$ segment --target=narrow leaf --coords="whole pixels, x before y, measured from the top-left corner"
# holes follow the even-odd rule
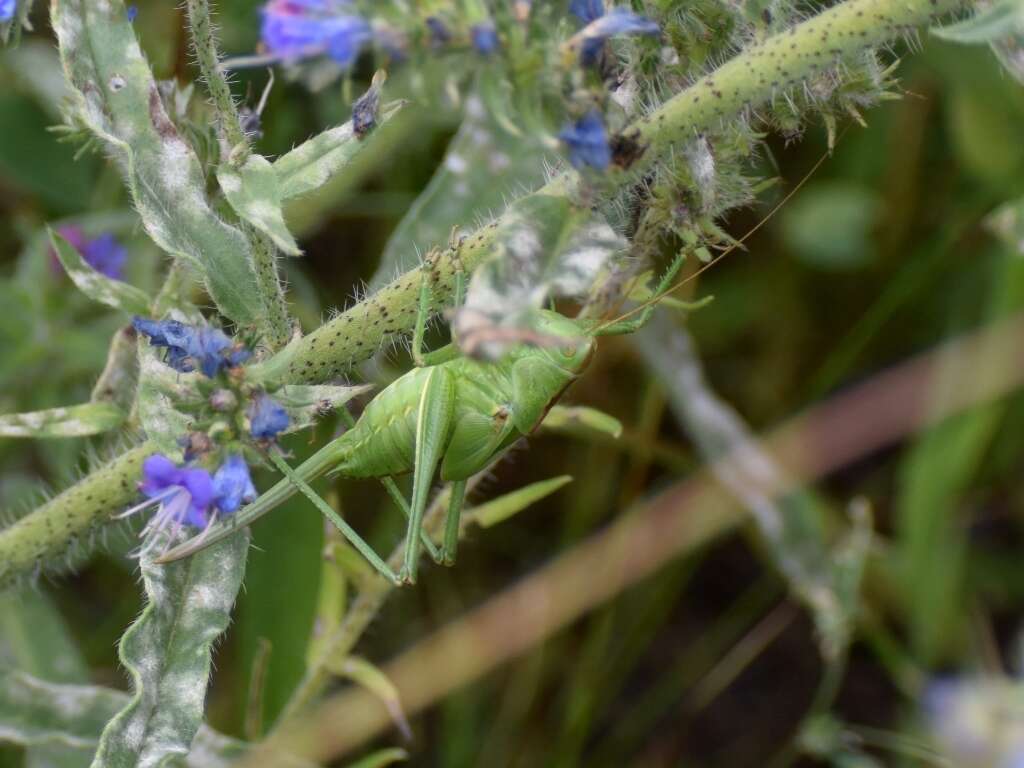
[[[172,458],[181,457],[181,448],[177,440],[186,434],[191,419],[173,406],[198,399],[195,389],[198,373],[179,373],[160,361],[158,350],[147,343],[138,344],[139,378],[137,401],[139,419],[148,439],[154,443],[158,451]]]
[[[1020,0],[1000,0],[994,4],[963,21],[943,27],[932,28],[932,34],[949,41],[962,44],[977,44],[990,43],[1022,31],[1024,27],[1024,2]]]
[[[493,211],[504,209],[507,199],[520,194],[521,189],[532,189],[543,181],[545,152],[542,146],[505,130],[497,122],[492,111],[485,106],[479,91],[467,98],[462,126],[448,146],[444,159],[427,186],[415,201],[391,235],[369,288],[373,292],[392,280],[397,275],[417,266],[417,255],[446,244],[454,227],[489,217]],[[487,85],[482,82],[477,87],[480,92]]]
[[[465,352],[492,358],[500,357],[510,345],[529,339],[537,311],[552,297],[584,297],[611,258],[624,248],[625,242],[601,216],[575,206],[563,196],[535,192],[513,203],[502,217],[496,237],[497,246],[492,257],[475,271],[470,282],[465,305],[456,312],[453,326],[457,341]]]
[[[612,416],[596,409],[583,406],[564,406],[556,405],[549,410],[542,423],[542,428],[555,431],[580,432],[596,432],[608,435],[618,440],[622,433],[622,423]]]
[[[555,492],[572,481],[572,477],[566,475],[534,483],[473,508],[467,517],[484,528],[489,528],[508,519]]]
[[[395,724],[405,739],[412,741],[412,731],[401,704],[398,690],[388,677],[377,667],[364,658],[350,656],[338,663],[328,660],[327,667],[332,673],[350,680],[361,686],[378,698],[384,705]]]
[[[985,222],[987,229],[998,237],[1008,246],[1024,257],[1024,197],[1004,204],[986,217]]]
[[[96,270],[86,262],[79,251],[61,235],[49,229],[49,236],[54,249],[67,274],[78,288],[90,299],[130,314],[147,314],[151,303],[150,297],[143,291],[125,282],[113,279]]]
[[[150,556],[143,556],[140,562],[147,600],[146,608],[121,639],[119,657],[131,676],[134,690],[131,699],[104,728],[93,766],[159,766],[176,756],[186,756],[202,722],[205,696],[211,669],[211,651],[213,643],[225,629],[244,573],[248,544],[248,532],[240,532],[187,560],[165,566],[155,565]]]
[[[228,202],[239,216],[268,237],[284,252],[293,256],[301,255],[301,251],[285,223],[282,207],[281,187],[278,176],[269,161],[260,155],[252,154],[240,168],[223,165],[217,169],[217,178]]]
[[[123,424],[127,417],[126,413],[113,403],[97,402],[26,413],[0,416],[0,437],[55,438],[91,436],[104,433],[115,429]]]
[[[121,168],[146,231],[160,247],[171,254],[185,258],[203,274],[209,292],[223,314],[240,324],[254,324],[261,318],[262,302],[258,293],[249,245],[243,233],[217,217],[206,198],[204,173],[196,155],[167,114],[157,86],[139,46],[122,0],[111,0],[100,3],[83,0],[64,0],[54,4],[52,19],[66,73],[75,90],[72,125],[84,124],[101,140]]]
[[[38,679],[22,672],[0,668],[0,739],[26,746],[56,744],[82,749],[95,749],[99,735],[106,724],[124,705],[128,697],[121,692],[90,686],[53,684]]]
[[[339,386],[329,385],[287,385],[274,392],[274,397],[289,413],[291,420],[289,432],[295,431],[308,427],[357,396],[372,390],[372,385]]]
[[[371,138],[360,139],[356,134],[351,121],[326,131],[310,139],[273,162],[273,169],[279,178],[281,199],[285,200],[314,191],[340,172],[363,148],[371,143]],[[396,115],[404,103],[394,102],[382,108],[378,121],[382,126]]]
[[[398,748],[387,748],[375,752],[355,762],[348,765],[347,768],[385,768],[396,763],[405,761],[409,759],[409,755],[405,750]]]

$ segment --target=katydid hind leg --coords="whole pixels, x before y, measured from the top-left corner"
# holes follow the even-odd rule
[[[420,534],[429,492],[437,469],[445,450],[453,423],[455,391],[452,375],[443,367],[432,367],[428,375],[419,400],[415,440],[413,488],[410,518],[406,538],[405,556],[400,578],[407,583],[415,583],[420,551]]]
[[[450,489],[450,498],[446,518],[444,539],[442,547],[442,561],[444,565],[449,566],[454,565],[456,557],[459,535],[461,513],[463,508],[466,492],[467,480],[460,480],[452,483]]]
[[[301,493],[307,497],[317,508],[341,533],[349,542],[381,575],[394,584],[399,585],[403,583],[399,577],[358,533],[293,470],[276,450],[270,450],[269,455],[272,462]]]

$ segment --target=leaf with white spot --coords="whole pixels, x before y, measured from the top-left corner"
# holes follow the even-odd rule
[[[372,389],[372,385],[341,386],[327,385],[286,385],[275,391],[273,397],[289,412],[290,422],[288,432],[294,432],[312,425],[353,398]]]
[[[222,313],[239,324],[258,324],[265,315],[256,282],[249,242],[241,231],[217,217],[206,196],[206,181],[199,159],[168,116],[149,67],[140,48],[122,0],[62,0],[53,5],[52,22],[58,38],[64,69],[73,88],[71,123],[76,126],[84,125],[106,145],[107,152],[119,164],[147,233],[164,251],[187,260],[203,275],[208,291]]]
[[[976,44],[993,43],[1003,38],[1024,32],[1024,0],[999,0],[964,20],[947,26],[932,28],[932,34],[949,41],[962,44]]]
[[[468,354],[480,354],[491,359],[499,357],[513,344],[526,342],[541,344],[546,341],[532,332],[538,311],[552,297],[584,298],[610,259],[626,247],[626,242],[600,215],[576,207],[564,196],[535,193],[513,203],[502,217],[496,237],[495,254],[475,271],[470,282],[465,304],[456,312],[453,327],[458,343]]]
[[[372,134],[364,138],[357,137],[351,121],[328,130],[310,139],[273,162],[273,168],[279,180],[281,200],[287,200],[314,191],[344,169],[360,151],[372,143]],[[378,118],[378,128],[393,118],[405,103],[394,102],[383,107]]]
[[[461,127],[449,144],[443,161],[428,185],[417,198],[390,237],[370,286],[371,293],[391,281],[395,276],[417,266],[419,255],[434,247],[447,245],[453,227],[490,217],[493,211],[502,210],[509,199],[537,186],[543,181],[545,149],[538,143],[504,129],[478,93],[466,99],[465,114]]]
[[[154,443],[159,452],[173,459],[181,458],[181,447],[179,441],[187,432],[191,418],[175,408],[175,404],[196,402],[201,398],[196,389],[199,374],[178,372],[168,366],[159,359],[159,350],[146,343],[142,343],[138,345],[139,365],[139,381],[137,393],[138,413],[140,421],[148,439]]]
[[[986,228],[998,237],[1009,247],[1022,256],[1024,256],[1024,197],[1006,203],[1002,205],[986,217],[985,222]]]
[[[63,764],[88,766],[99,744],[101,735],[108,722],[129,705],[130,697],[122,692],[97,686],[48,682],[22,671],[0,668],[0,739],[28,749],[61,747],[67,759]],[[184,764],[192,768],[226,768],[244,753],[248,745],[244,742],[223,735],[204,725],[198,731]],[[298,765],[305,763],[285,758],[279,764]]]
[[[140,563],[147,601],[145,610],[123,636],[119,646],[120,659],[132,678],[133,693],[129,701],[104,728],[92,768],[115,766],[156,767],[179,756],[187,755],[202,722],[205,696],[211,669],[211,651],[213,643],[227,627],[233,604],[242,581],[249,543],[247,532],[241,531],[190,558],[168,565],[155,565],[151,554],[143,554]]]
[[[240,168],[222,164],[217,171],[217,178],[225,197],[232,208],[241,218],[266,235],[284,252],[293,256],[301,255],[301,251],[285,223],[282,207],[281,187],[278,176],[269,161],[257,154],[252,154]]]
[[[0,437],[51,438],[81,437],[102,434],[120,427],[126,420],[127,414],[114,404],[106,402],[98,402],[25,413],[4,415],[0,416]]]
[[[148,314],[151,303],[151,299],[144,291],[120,280],[113,279],[100,272],[87,263],[80,252],[61,235],[49,229],[49,236],[54,249],[67,274],[78,288],[90,299],[130,314]]]

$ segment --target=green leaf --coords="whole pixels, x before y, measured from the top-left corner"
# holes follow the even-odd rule
[[[160,247],[171,254],[187,259],[204,276],[207,288],[223,314],[240,324],[254,324],[262,317],[262,304],[256,283],[249,243],[241,231],[218,218],[211,208],[205,192],[206,180],[197,156],[169,118],[148,65],[140,49],[122,1],[63,0],[54,5],[52,22],[58,38],[65,70],[75,91],[72,125],[83,124],[105,143],[107,151],[120,165],[146,231]]]
[[[272,166],[279,180],[281,199],[285,200],[305,194],[317,189],[338,173],[365,147],[372,143],[371,138],[361,139],[356,136],[351,121],[326,131],[308,140],[275,161]],[[378,127],[394,117],[405,103],[395,102],[385,106],[381,111],[378,120]]]
[[[985,227],[998,237],[1008,246],[1020,255],[1024,257],[1024,198],[1005,203],[985,218]]]
[[[297,431],[312,425],[353,398],[374,389],[372,385],[341,386],[327,385],[286,385],[274,392],[274,398],[288,411],[291,421],[288,432]]]
[[[556,405],[550,408],[541,425],[543,429],[576,433],[596,432],[604,434],[616,439],[620,437],[623,429],[620,421],[612,416],[596,409],[584,406],[566,406]]]
[[[369,288],[373,292],[392,280],[394,276],[417,266],[417,254],[427,253],[433,246],[445,246],[454,227],[489,216],[492,211],[503,209],[509,197],[519,194],[519,190],[536,188],[543,180],[545,153],[542,147],[503,129],[477,93],[468,97],[461,127],[449,144],[444,158],[428,185],[418,197],[391,235]]]
[[[51,682],[78,683],[88,682],[89,669],[59,612],[42,591],[29,590],[0,597],[0,644],[8,650],[14,663],[22,672]],[[25,767],[31,768],[82,768],[90,763],[94,748],[84,750],[56,743],[25,745]],[[0,714],[0,731],[5,727]]]
[[[94,768],[109,766],[161,765],[176,756],[187,755],[203,719],[205,694],[211,670],[211,651],[213,643],[226,628],[243,577],[249,542],[247,532],[241,531],[187,560],[165,566],[153,564],[151,555],[144,555],[140,562],[147,600],[146,608],[121,639],[119,657],[131,676],[134,691],[130,700],[104,728],[93,764]]]
[[[564,196],[538,192],[522,198],[508,207],[495,234],[496,247],[492,256],[473,273],[464,305],[455,314],[452,328],[462,349],[494,359],[501,356],[510,345],[521,342],[516,332],[528,333],[537,312],[552,297],[585,297],[611,257],[624,249],[626,243],[600,215],[579,208]]]
[[[24,672],[0,668],[0,739],[28,748],[46,748],[63,747],[68,760],[60,765],[89,765],[105,725],[129,703],[129,696],[119,691],[91,685],[59,684],[45,681]],[[206,726],[201,726],[195,738],[185,764],[191,768],[225,768],[244,753],[247,747],[245,743],[218,733]],[[294,765],[303,764],[296,760],[284,762]]]
[[[96,270],[87,263],[79,251],[60,234],[48,229],[50,240],[67,274],[78,288],[90,299],[133,315],[143,315],[148,314],[152,299],[143,291],[125,282],[113,279]]]
[[[285,223],[282,207],[281,185],[272,165],[262,156],[252,153],[242,167],[236,168],[225,164],[217,169],[217,178],[228,202],[239,216],[268,237],[284,252],[293,256],[301,256],[301,251]]]
[[[572,477],[567,475],[557,477],[534,483],[475,507],[467,513],[469,518],[484,528],[488,528],[503,522],[563,487],[572,481]]]
[[[90,436],[104,433],[115,429],[125,422],[128,415],[113,403],[97,402],[33,412],[0,416],[0,437],[57,438]]]
[[[160,361],[158,350],[147,343],[138,344],[139,368],[139,381],[137,393],[138,416],[148,439],[154,443],[157,450],[173,459],[181,456],[181,447],[177,441],[186,434],[191,418],[177,409],[174,405],[196,400],[200,396],[196,393],[195,386],[199,373],[179,373]]]
[[[385,673],[366,659],[359,657],[349,656],[339,661],[328,659],[326,667],[334,674],[348,679],[362,687],[379,699],[385,707],[398,729],[407,740],[413,740],[412,731],[401,704],[398,689]]]
[[[962,44],[981,44],[994,42],[1024,30],[1024,2],[1020,0],[1001,0],[963,21],[943,27],[931,28],[932,34],[949,41]]]
[[[92,750],[96,748],[99,735],[108,721],[123,707],[128,698],[124,693],[97,687],[49,683],[22,672],[0,668],[0,739],[27,746],[57,744],[75,748]]]
[[[347,768],[384,768],[390,765],[408,760],[409,755],[405,750],[398,748],[387,748],[375,752],[348,765]]]

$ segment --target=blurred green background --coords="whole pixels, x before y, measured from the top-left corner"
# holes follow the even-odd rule
[[[981,222],[999,204],[1024,196],[1024,89],[1002,73],[989,52],[928,41],[899,67],[905,97],[865,112],[867,128],[849,122],[834,152],[774,217],[739,250],[689,284],[688,294],[715,298],[687,320],[711,385],[757,434],[830,396],[948,338],[1017,312],[1024,303],[1024,258],[990,235]],[[414,718],[413,764],[428,766],[756,766],[782,753],[802,728],[823,674],[813,620],[788,593],[770,549],[753,529],[743,528],[668,565],[560,633]],[[979,407],[835,472],[814,486],[821,506],[842,510],[855,497],[870,502],[878,535],[871,563],[887,586],[869,589],[832,713],[882,765],[937,765],[914,752],[924,739],[919,706],[926,681],[939,674],[1017,672],[1024,609],[1023,502],[1024,399],[1016,395]],[[74,156],[47,128],[59,122],[60,67],[41,17],[38,30],[0,60],[0,411],[24,411],[86,400],[118,319],[85,301],[51,266],[41,231],[45,224],[75,220],[96,231],[112,229],[131,247],[130,279],[147,288],[157,283],[161,258],[137,227],[115,170],[95,155]],[[703,461],[668,407],[670,397],[629,339],[610,339],[569,399],[613,413],[626,427],[621,442],[545,434],[498,468],[480,498],[565,472],[574,483],[502,526],[472,534],[454,569],[427,568],[420,586],[393,597],[359,645],[360,654],[381,663],[623,514],[632,504],[691,475]],[[459,121],[453,111],[411,109],[355,185],[332,189],[290,213],[307,255],[286,265],[297,314],[309,331],[331,307],[341,307],[371,278],[392,232],[438,168]],[[293,502],[259,522],[234,623],[218,650],[208,718],[216,728],[241,735],[255,656],[265,640],[271,644],[262,716],[272,722],[303,670],[320,580],[321,519],[309,505]],[[7,654],[42,677],[127,687],[114,655],[117,639],[140,609],[138,582],[123,554],[132,542],[116,536],[75,575],[42,579],[36,588],[3,603],[0,637]],[[1,440],[0,509],[16,514],[38,500],[39,487],[61,488],[86,467],[85,455],[109,447],[77,440],[37,442]],[[352,83],[314,93],[279,80],[265,109],[260,151],[270,156],[343,119],[371,73],[358,70]],[[769,136],[764,169],[784,181],[757,206],[723,223],[737,237],[754,225],[826,153],[825,128],[815,125],[797,142]],[[137,25],[159,78],[189,74],[180,19],[171,4],[143,3]],[[373,483],[346,483],[337,489],[346,513],[384,551],[398,541],[402,525]],[[244,54],[257,39],[255,2],[221,1],[224,50]],[[820,762],[805,754],[801,764],[857,764],[858,756],[827,739]],[[260,71],[245,74],[239,87],[255,103],[266,76]],[[21,765],[17,750],[0,748],[0,765]],[[313,449],[308,435],[288,446],[299,458]],[[686,509],[686,515],[719,515],[721,507]],[[378,746],[401,742],[389,732]]]

